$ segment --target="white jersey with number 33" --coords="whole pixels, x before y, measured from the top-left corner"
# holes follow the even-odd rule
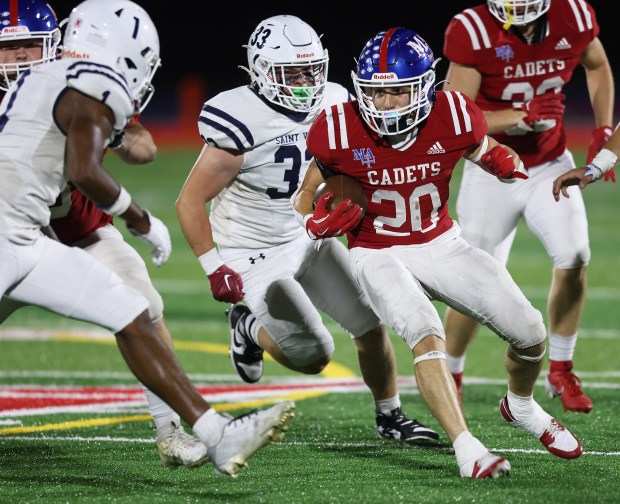
[[[290,198],[303,178],[312,158],[306,149],[306,135],[317,114],[285,113],[276,109],[249,87],[239,87],[219,94],[205,103],[198,122],[201,137],[210,145],[242,152],[244,159],[240,172],[229,187],[223,191],[213,200],[211,210],[211,222],[215,240],[220,247],[253,248],[271,247],[289,242],[304,232],[294,216]],[[340,84],[328,83],[323,99],[323,107],[350,100],[349,92]]]

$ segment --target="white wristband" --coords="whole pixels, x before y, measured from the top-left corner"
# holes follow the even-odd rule
[[[119,216],[125,213],[131,204],[132,200],[130,194],[126,191],[124,187],[120,186],[120,191],[115,201],[109,207],[104,207],[98,206],[98,208],[109,215],[114,216]]]
[[[212,274],[214,272],[224,264],[215,246],[213,249],[202,255],[197,258],[207,276]]]
[[[478,163],[481,159],[482,156],[486,153],[488,146],[488,136],[485,135],[483,142],[478,154],[475,158],[469,160],[474,163]]]
[[[594,158],[591,163],[597,167],[603,174],[607,172],[613,168],[617,162],[618,158],[616,154],[608,149],[603,148],[599,152]]]

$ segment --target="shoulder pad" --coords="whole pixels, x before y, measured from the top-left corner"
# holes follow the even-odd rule
[[[270,128],[264,128],[268,124],[273,124],[273,120],[278,117],[278,113],[267,107],[248,87],[240,87],[219,94],[206,102],[201,111],[198,121],[200,135],[207,144],[240,151],[246,151],[264,142],[264,135],[271,135]]]
[[[78,61],[67,68],[66,77],[68,86],[107,105],[113,111],[115,118],[114,130],[121,131],[135,112],[134,102],[125,79],[108,66],[86,61]]]

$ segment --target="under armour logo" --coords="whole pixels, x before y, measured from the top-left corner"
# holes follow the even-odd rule
[[[251,257],[249,257],[251,264],[255,264],[259,259],[263,260],[266,259],[266,258],[263,253],[259,253],[259,256],[255,258]]]

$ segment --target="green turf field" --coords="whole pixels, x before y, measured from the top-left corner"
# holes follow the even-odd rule
[[[565,423],[583,442],[585,454],[575,461],[563,461],[548,454],[537,440],[503,422],[496,406],[506,387],[503,365],[504,343],[486,329],[481,332],[468,354],[463,402],[470,428],[487,446],[512,461],[511,477],[492,481],[461,480],[447,436],[430,415],[414,385],[410,353],[403,342],[392,335],[398,359],[402,401],[406,413],[441,431],[443,444],[438,447],[406,447],[376,438],[372,399],[360,381],[353,343],[335,324],[328,322],[337,344],[333,364],[319,377],[298,376],[267,360],[264,378],[258,385],[246,386],[234,373],[227,354],[228,332],[224,316],[225,305],[212,300],[207,280],[183,238],[174,213],[174,201],[199,151],[161,151],[153,166],[123,167],[108,155],[110,168],[139,202],[168,224],[174,244],[170,261],[161,268],[149,267],[166,306],[165,313],[176,343],[178,357],[199,388],[220,409],[238,413],[288,396],[297,400],[297,414],[284,441],[258,452],[236,480],[215,474],[210,464],[196,470],[167,471],[160,465],[143,396],[109,334],[93,326],[69,320],[32,308],[22,309],[0,328],[0,503],[58,502],[361,503],[429,502],[546,503],[620,502],[620,363],[620,314],[617,305],[620,300],[620,185],[600,182],[584,191],[589,215],[592,258],[589,274],[589,292],[574,362],[596,407],[589,415],[563,414],[560,403],[545,396],[541,380],[535,395],[544,408]],[[552,268],[541,245],[523,228],[518,232],[509,266],[525,293],[543,313]],[[128,240],[147,258],[147,246],[126,234]],[[458,187],[458,176],[453,182],[453,200]]]

